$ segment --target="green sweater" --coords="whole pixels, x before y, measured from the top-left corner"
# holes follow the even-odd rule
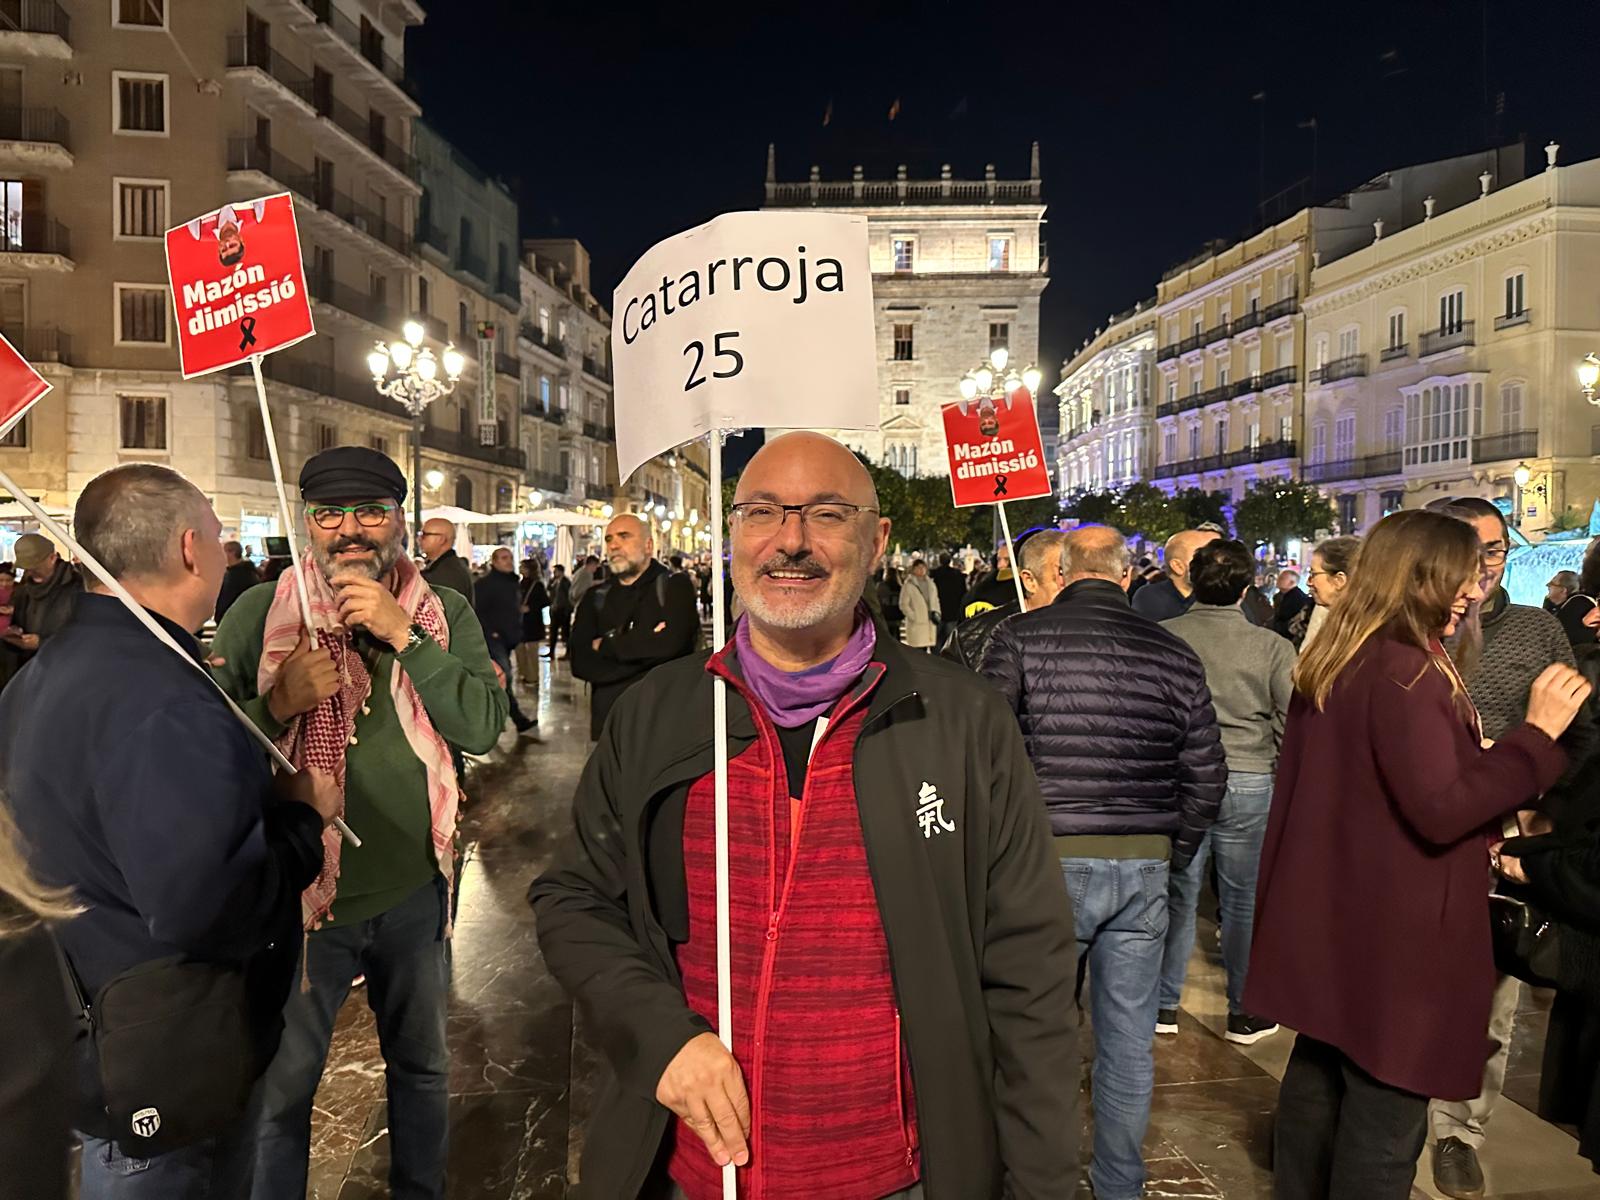
[[[342,847],[337,895],[328,921],[358,922],[379,915],[428,882],[436,873],[424,768],[407,743],[390,695],[389,682],[396,655],[386,648],[380,653],[364,653],[374,683],[365,711],[355,719],[355,741],[346,752],[346,820],[364,845]],[[449,589],[438,591],[451,635],[448,652],[430,638],[401,659],[437,731],[451,746],[469,753],[484,753],[494,745],[507,719],[509,698],[496,679],[480,626],[467,600]],[[274,719],[256,685],[265,621],[276,584],[266,583],[250,589],[229,609],[218,628],[210,652],[226,661],[213,672],[223,687],[263,731],[276,739],[286,728]]]

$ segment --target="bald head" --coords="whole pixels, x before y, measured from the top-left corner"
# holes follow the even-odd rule
[[[752,499],[780,499],[774,488],[786,484],[797,484],[810,493],[809,500],[835,500],[874,508],[878,507],[878,498],[872,478],[860,460],[844,445],[824,435],[806,431],[797,431],[782,435],[766,443],[751,459],[740,478],[735,497],[736,503]]]
[[[630,585],[638,579],[651,562],[654,552],[653,538],[644,520],[636,514],[625,513],[614,516],[605,529],[604,539],[608,566],[617,580],[624,585]]]
[[[1173,535],[1165,544],[1165,567],[1175,586],[1182,595],[1189,596],[1193,590],[1189,578],[1189,565],[1194,552],[1200,547],[1218,539],[1221,535],[1216,530],[1186,530]]]
[[[1066,535],[1062,550],[1063,574],[1068,585],[1083,579],[1103,579],[1127,586],[1131,560],[1125,537],[1109,526],[1091,525],[1073,530]]]
[[[444,553],[453,547],[457,535],[456,526],[448,520],[441,518],[431,518],[423,523],[419,537],[419,546],[425,558],[431,563]]]

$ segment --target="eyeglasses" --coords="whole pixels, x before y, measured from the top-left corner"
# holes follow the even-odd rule
[[[366,528],[374,528],[384,524],[396,506],[380,503],[367,503],[353,506],[327,505],[307,505],[307,512],[311,520],[321,529],[330,531],[340,528],[347,514],[354,514],[359,525]]]
[[[1490,565],[1496,565],[1506,561],[1508,554],[1508,548],[1486,548],[1481,551],[1481,558],[1484,563]]]
[[[736,503],[730,507],[730,513],[741,522],[743,527],[754,533],[771,533],[781,527],[791,512],[799,514],[801,524],[823,534],[840,531],[858,514],[863,512],[878,513],[878,508],[838,502],[821,502],[798,505],[789,505],[763,501]]]

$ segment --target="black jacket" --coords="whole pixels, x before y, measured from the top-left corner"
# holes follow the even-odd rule
[[[75,1113],[72,1100],[74,1022],[69,1017],[70,1002],[49,933],[40,925],[22,932],[5,933],[4,927],[24,914],[0,892],[0,1004],[7,1017],[0,1025],[0,1200],[68,1200],[71,1130]]]
[[[1001,623],[980,669],[997,685],[1019,719],[1056,836],[1163,834],[1173,836],[1172,862],[1180,868],[1190,860],[1219,809],[1227,774],[1218,725],[1200,659],[1182,639],[1131,609],[1120,586],[1107,580],[1085,579],[1070,584],[1051,605]]]
[[[26,577],[14,588],[12,601],[14,608],[12,626],[39,637],[42,644],[66,626],[73,616],[77,602],[84,589],[82,577],[75,565],[59,559],[52,574],[42,583]]]
[[[941,565],[929,572],[934,581],[939,601],[938,609],[944,622],[952,622],[960,619],[962,612],[961,602],[967,590],[966,576],[953,566]]]
[[[432,588],[447,587],[453,589],[470,602],[473,598],[473,576],[467,563],[450,548],[422,569],[423,576]]]
[[[543,581],[535,577],[531,579],[524,578],[520,581],[521,595],[521,604],[526,610],[521,615],[523,642],[541,641],[546,632],[543,612],[549,605],[549,596]]]
[[[242,560],[226,568],[215,608],[215,619],[220,622],[227,611],[240,596],[261,581],[256,568],[249,560]]]
[[[58,929],[61,943],[91,998],[111,978],[139,964],[170,957],[243,965],[249,977],[258,1037],[275,1044],[300,945],[300,896],[322,867],[322,823],[312,808],[298,803],[273,803],[268,759],[208,680],[155,639],[113,597],[82,595],[75,618],[0,692],[0,780],[37,875],[47,884],[69,886],[87,911]],[[199,654],[192,637],[176,625],[157,617],[177,642]]]
[[[522,637],[522,582],[517,575],[492,569],[476,580],[470,598],[487,640],[509,650],[520,644]]]
[[[940,652],[943,657],[973,670],[979,670],[989,645],[1001,622],[1022,610],[1014,598],[1008,602],[960,622],[952,632]]]
[[[1163,577],[1148,583],[1132,597],[1131,604],[1134,611],[1155,621],[1165,621],[1184,614],[1194,603],[1193,595],[1183,597],[1169,576]]]
[[[654,560],[632,585],[624,585],[612,577],[590,587],[579,602],[569,638],[569,655],[573,676],[591,683],[591,738],[598,738],[608,713],[621,695],[655,666],[692,653],[698,641],[701,620],[692,583],[686,575],[674,575]]]
[[[1314,607],[1315,603],[1307,592],[1297,586],[1280,592],[1274,597],[1272,628],[1281,635],[1300,644],[1291,625],[1296,617]]]
[[[928,1200],[1070,1200],[1076,1188],[1079,1078],[1074,1031],[1075,939],[1071,908],[1042,817],[1039,794],[1011,714],[971,674],[933,656],[907,654],[880,630],[875,657],[887,670],[870,699],[853,760],[865,848],[885,931],[913,1080],[922,1150],[922,1183]],[[578,850],[574,863],[538,878],[530,892],[546,963],[578,1002],[617,1075],[595,1108],[585,1142],[581,1196],[630,1200],[645,1186],[671,1115],[653,1099],[661,1073],[685,1043],[709,1026],[686,1005],[672,947],[687,938],[688,912],[682,848],[685,801],[690,783],[712,772],[712,682],[705,652],[659,669],[621,700],[585,770],[574,803]],[[936,783],[960,837],[929,840],[918,829],[915,800],[923,780]],[[727,695],[729,758],[744,752],[757,734],[746,701],[731,687]]]

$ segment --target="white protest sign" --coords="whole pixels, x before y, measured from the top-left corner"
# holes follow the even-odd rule
[[[716,430],[757,427],[875,429],[879,423],[877,356],[865,216],[761,210],[728,214],[657,244],[637,262],[614,293],[612,334],[619,475],[625,480],[647,459]]]

